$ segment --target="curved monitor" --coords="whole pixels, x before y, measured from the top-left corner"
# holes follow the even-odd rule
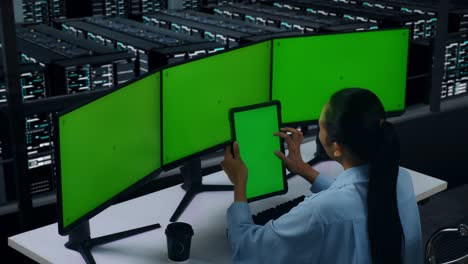
[[[357,87],[371,90],[379,97],[383,104],[387,113],[392,115],[404,112],[407,75],[407,69],[409,38],[409,29],[389,29],[363,32],[342,33],[312,36],[275,39],[273,45],[272,100],[281,100],[283,123],[295,124],[308,123],[319,119],[322,108],[336,91],[345,88]]]
[[[74,228],[111,205],[114,198],[161,169],[160,114],[160,73],[156,72],[116,90],[98,99],[73,110],[59,115],[56,120],[58,143],[56,154],[58,171],[57,179],[58,183],[59,234],[64,235],[69,234]]]
[[[162,115],[163,147],[163,165],[172,168],[200,154],[220,147],[227,143],[231,138],[228,116],[229,110],[234,107],[238,107],[266,102],[270,100],[271,74],[271,41],[268,41],[246,46],[167,68],[162,71]]]

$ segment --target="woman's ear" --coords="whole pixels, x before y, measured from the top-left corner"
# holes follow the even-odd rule
[[[332,147],[332,154],[334,158],[334,159],[338,159],[342,158],[342,157],[344,153],[344,148],[343,144],[335,142],[333,142]]]

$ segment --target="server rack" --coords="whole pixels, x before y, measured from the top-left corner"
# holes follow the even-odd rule
[[[384,9],[398,11],[402,11],[407,13],[418,14],[427,14],[435,16],[438,11],[438,7],[433,3],[428,1],[423,2],[417,1],[392,0],[383,1],[382,0],[361,0],[357,1],[334,1],[337,2],[347,4],[351,4],[359,6],[363,6],[365,8]]]
[[[468,38],[465,32],[461,34],[450,34],[445,47],[444,75],[443,78],[441,96],[442,99],[447,99],[455,97],[462,96],[467,94],[468,76]]]
[[[404,12],[412,14],[425,14],[433,16],[432,23],[434,28],[437,20],[436,16],[439,8],[436,3],[429,1],[415,1],[393,0],[389,1],[377,0],[367,0],[363,1],[353,1],[353,4],[371,8],[395,10]],[[468,5],[465,3],[452,1],[451,0],[452,4],[449,15],[449,32],[453,32],[468,31]],[[352,1],[347,3],[352,4]],[[341,0],[340,3],[344,3]]]
[[[183,2],[183,6],[185,10],[203,10],[206,6],[224,5],[237,3],[244,2],[255,2],[255,0],[252,1],[248,0],[184,0]]]
[[[458,9],[459,8],[452,10],[449,15],[449,32],[453,33],[456,32],[468,32],[468,8]]]
[[[142,15],[142,18],[145,24],[159,27],[169,29],[175,32],[179,32],[188,35],[201,37],[209,41],[215,41],[228,47],[234,47],[238,45],[242,38],[252,36],[253,34],[220,27],[191,20],[172,15],[167,12],[160,11],[155,13]]]
[[[162,48],[163,46],[159,44],[150,42],[139,38],[134,37],[98,26],[87,22],[83,19],[78,19],[74,20],[64,20],[57,23],[57,24],[64,32],[83,38],[94,41],[101,45],[119,50],[127,51],[137,59],[137,76],[145,73],[155,66],[150,59],[151,50],[158,48]]]
[[[182,61],[184,59],[191,59],[195,57],[220,51],[225,50],[225,45],[214,42],[212,42],[197,36],[190,36],[162,28],[156,28],[137,21],[121,18],[110,18],[106,20],[112,24],[119,24],[133,32],[134,33],[128,32],[127,34],[140,37],[150,41],[159,43],[165,46],[165,48],[160,48],[154,51],[152,56],[159,61],[162,61],[155,67],[160,67],[166,65]],[[138,29],[138,33],[134,31]]]
[[[133,8],[132,9],[131,14],[136,15],[140,14],[156,12],[156,11],[163,10],[167,9],[167,1],[161,0],[133,0],[132,3]]]
[[[278,33],[286,30],[273,27],[267,26],[248,23],[241,21],[235,20],[198,11],[190,10],[180,11],[172,12],[168,11],[169,14],[182,18],[212,25],[218,26],[224,28],[236,30],[238,31],[256,35],[260,35],[274,33]]]
[[[204,6],[217,5],[224,5],[238,3],[242,2],[246,3],[251,2],[255,2],[255,0],[253,1],[231,0],[204,0],[203,3]]]
[[[51,191],[54,187],[54,183],[52,175],[51,158],[50,117],[46,114],[35,114],[26,116],[25,121],[26,135],[26,145],[28,160],[28,176],[30,180],[29,186],[32,194],[36,194]],[[19,77],[22,93],[23,101],[31,101],[47,98],[46,87],[48,83],[46,79],[45,68],[38,64],[26,63],[21,63],[19,70]],[[0,181],[3,181],[5,188],[3,202],[14,199],[15,197],[14,183],[12,179],[3,176],[11,172],[11,164],[5,163],[0,163]],[[11,145],[7,133],[0,133],[0,160],[6,160],[11,157]],[[0,57],[0,104],[7,102],[6,95],[6,89],[2,58]],[[8,123],[5,117],[1,117],[0,122],[4,132],[8,131]]]
[[[20,82],[22,89],[23,100],[26,101],[40,99],[46,97],[46,87],[47,83],[45,75],[45,69],[38,64],[28,63],[20,64]],[[4,76],[2,62],[0,62],[0,103],[7,103],[6,93],[6,89],[5,78]],[[0,61],[2,58],[0,55]]]
[[[65,31],[75,35],[95,41],[100,44],[123,50],[127,50],[134,54],[138,58],[139,72],[141,74],[153,69],[202,55],[224,50],[224,46],[217,43],[209,42],[203,39],[175,33],[169,30],[151,27],[142,23],[122,18],[109,18],[95,17],[76,20],[71,20],[61,21],[59,26]]]
[[[188,10],[200,10],[204,4],[202,0],[183,0],[182,4],[183,8],[183,9]]]
[[[440,98],[444,100],[467,95],[468,75],[468,39],[466,33],[451,33],[446,41],[444,49],[445,49],[442,85],[441,90]],[[434,39],[424,39],[422,40],[412,41],[410,46],[408,72],[407,104],[428,103],[431,86],[430,80],[431,78],[432,52],[434,48]]]
[[[218,43],[210,42],[199,37],[189,36],[164,29],[157,28],[132,20],[121,18],[105,18],[94,17],[92,18],[87,18],[87,21],[94,24],[114,30],[155,43],[161,44],[163,47],[153,51],[151,54],[152,60],[156,61],[154,68],[182,61],[186,59],[191,59],[198,56],[224,50],[224,46]]]
[[[319,32],[323,28],[327,26],[326,24],[314,22],[293,18],[287,16],[283,16],[276,14],[271,14],[263,12],[260,6],[255,10],[247,9],[229,5],[227,6],[218,6],[213,9],[213,12],[217,15],[232,19],[238,20],[245,21],[249,23],[275,27],[287,30],[297,31],[303,33]]]
[[[306,13],[296,10],[287,10],[273,6],[253,4],[236,4],[235,7],[264,13],[277,16],[303,20],[314,23],[319,23],[324,25],[323,31],[358,31],[363,30],[378,29],[377,24],[366,22],[352,21],[337,17],[325,16],[320,14],[316,14]]]
[[[23,0],[22,7],[23,14],[24,18],[24,22],[33,23],[49,23],[55,19],[65,18],[67,13],[67,0]]]
[[[64,33],[56,29],[43,25],[26,25],[16,27],[19,49],[21,52],[21,57],[23,61],[36,62],[46,66],[48,74],[61,74],[57,76],[52,75],[49,95],[62,95],[104,88],[111,88],[124,83],[135,77],[135,57],[128,53],[100,46],[90,41],[77,38]]]
[[[94,15],[115,16],[124,16],[128,15],[127,8],[127,4],[125,0],[92,0],[92,14]]]
[[[53,21],[55,19],[61,19],[66,18],[67,14],[67,0],[49,0],[49,22]]]
[[[164,46],[183,46],[190,50],[191,50],[190,46],[194,44],[204,43],[208,42],[204,39],[197,36],[190,36],[161,28],[156,28],[137,21],[128,19],[115,17],[114,18],[93,17],[89,18],[86,18],[86,21],[93,24],[107,28],[126,34],[158,43]],[[216,47],[220,45],[212,45]]]
[[[23,0],[22,7],[24,19],[25,22],[49,23],[49,5],[47,0]]]
[[[163,10],[167,8],[167,0],[92,0],[92,15],[115,16],[119,16],[126,17],[134,15],[140,15],[144,13],[154,12],[159,10]]]
[[[299,0],[292,0],[290,1],[275,1],[271,4],[278,7],[293,10],[298,10],[314,14],[318,14],[335,17],[340,17],[348,20],[366,22],[377,23],[379,28],[398,27],[406,26],[411,28],[412,39],[420,39],[434,36],[436,28],[437,20],[433,15],[425,14],[412,14],[394,10],[384,9],[378,10],[370,8],[363,8],[363,6],[356,6],[343,4],[334,2],[320,1],[311,2]]]

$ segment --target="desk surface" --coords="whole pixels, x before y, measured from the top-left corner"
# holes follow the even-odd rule
[[[160,263],[168,263],[167,256],[167,248],[164,230],[169,223],[169,218],[186,192],[178,185],[167,189],[112,206],[90,220],[92,238],[160,222],[162,228],[95,248],[92,253],[97,263],[127,264]],[[226,234],[226,210],[233,201],[233,192],[210,192],[197,195],[178,221],[191,223],[195,233],[192,242],[190,263],[230,263],[230,249]],[[63,237],[58,234],[57,223],[8,238],[8,245],[39,263],[64,263],[71,264],[84,262],[79,254],[64,247],[68,237]],[[287,194],[251,203],[252,213],[256,213],[304,194],[310,194],[309,188],[310,184],[298,176],[288,180],[289,190]],[[419,201],[446,189],[448,183],[410,170],[417,199]],[[341,166],[334,162],[324,162],[314,166],[319,172],[336,177],[342,170]],[[228,184],[228,179],[224,172],[218,172],[203,178],[205,184]],[[315,142],[310,142],[302,145],[304,160],[310,160],[315,152]]]

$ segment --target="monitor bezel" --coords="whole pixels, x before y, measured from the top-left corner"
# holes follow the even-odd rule
[[[276,106],[278,122],[278,133],[283,125],[281,117],[281,104],[279,100],[275,100],[267,102],[243,107],[238,107],[230,109],[229,114],[229,118],[231,130],[231,138],[232,138],[231,142],[235,142],[237,140],[236,135],[234,116],[237,113],[267,107]],[[288,191],[288,186],[286,174],[286,168],[285,164],[281,160],[283,179],[283,190],[278,191],[246,199],[248,203],[264,199],[275,196],[280,195],[286,194]],[[285,153],[284,139],[279,138],[280,142],[280,152]]]
[[[277,40],[295,38],[315,37],[333,35],[353,34],[358,33],[366,33],[386,31],[408,30],[408,54],[406,62],[406,80],[404,98],[404,105],[402,110],[385,111],[385,117],[388,118],[395,117],[403,115],[406,111],[406,97],[408,85],[408,75],[409,53],[409,48],[411,41],[411,29],[408,25],[404,27],[391,27],[387,28],[371,29],[359,31],[345,32],[321,32],[313,34],[296,36],[288,36],[273,38],[271,39],[272,43],[271,76],[272,80],[271,85],[270,100],[273,100],[273,70],[274,56],[273,58],[274,50],[274,41]],[[302,120],[291,122],[284,122],[283,125],[292,127],[296,127],[310,125],[318,125],[318,119],[313,119],[309,120]]]
[[[63,236],[68,235],[81,225],[112,205],[122,197],[139,189],[144,185],[158,176],[163,170],[162,164],[159,168],[145,176],[139,180],[99,205],[67,226],[64,226],[63,215],[63,207],[62,178],[61,169],[60,146],[60,133],[59,118],[88,104],[103,98],[108,95],[140,80],[158,72],[156,71],[143,75],[130,82],[124,84],[107,92],[103,95],[97,98],[95,98],[71,107],[63,111],[53,114],[52,121],[54,132],[52,136],[54,144],[53,149],[55,154],[53,158],[56,166],[56,176],[57,188],[56,187],[57,196],[58,230],[59,234]]]

